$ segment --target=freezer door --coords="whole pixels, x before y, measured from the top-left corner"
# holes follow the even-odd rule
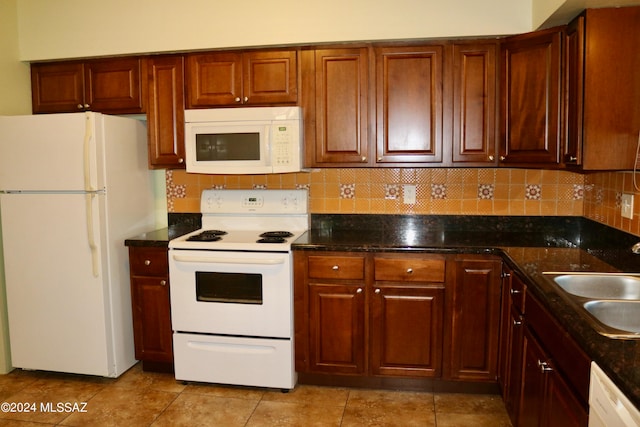
[[[85,175],[88,175],[88,184],[93,187],[97,187],[97,154],[102,150],[95,145],[101,143],[101,115],[93,113],[61,114],[0,117],[0,190],[45,191],[80,191],[86,189]],[[88,151],[85,153],[85,140]]]
[[[12,362],[14,367],[105,376],[114,376],[114,367],[109,304],[109,288],[104,266],[106,262],[104,251],[99,252],[98,276],[94,275],[91,252],[88,241],[85,194],[1,194],[0,199],[0,215],[2,222],[7,298]],[[99,221],[95,220],[93,229],[97,246],[101,248],[101,234]],[[104,195],[94,195],[92,200],[94,211],[99,212]]]

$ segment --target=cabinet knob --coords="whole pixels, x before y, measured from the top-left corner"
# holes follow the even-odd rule
[[[522,325],[522,321],[521,320],[513,319],[513,326],[518,326]]]
[[[245,96],[243,99],[243,102],[246,103],[249,101],[249,98]]]
[[[183,162],[184,164],[184,159],[183,158],[179,158],[178,161],[178,163],[182,164]]]
[[[339,270],[339,266],[338,265],[334,265],[332,268],[332,270],[336,271]]]
[[[553,368],[549,366],[549,364],[540,360],[537,361],[537,362],[540,369],[541,373],[547,373],[553,371]]]
[[[90,105],[88,104],[84,104],[84,108],[88,109],[89,107],[90,109]]]
[[[516,295],[521,293],[521,291],[516,289],[510,289],[510,294],[512,295]]]
[[[382,291],[378,288],[374,290],[375,294],[380,294],[381,292]]]
[[[362,291],[362,288],[358,288],[356,292],[357,293],[359,294],[362,293],[363,289]]]
[[[234,101],[239,103],[240,101],[241,103],[241,99],[240,97],[236,97],[234,100]]]
[[[500,161],[502,161],[506,160],[506,156],[500,156]]]
[[[406,271],[407,274],[411,274],[413,273],[413,269],[412,268],[408,268]]]
[[[166,282],[167,284],[166,280],[161,280],[160,283],[161,286],[166,286]]]
[[[144,263],[147,267],[148,266],[151,264],[151,261],[147,259],[147,260],[144,261]]]
[[[366,162],[367,161],[367,157],[366,156],[362,156],[361,160],[362,162]]]
[[[491,154],[488,158],[489,161],[494,161],[494,156],[492,155]]]
[[[78,104],[77,107],[78,109],[82,109],[83,108],[82,104]]]
[[[577,161],[577,157],[575,156],[569,156],[568,161],[571,162],[575,162]]]

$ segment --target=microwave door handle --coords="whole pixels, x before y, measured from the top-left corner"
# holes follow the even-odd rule
[[[284,259],[267,259],[245,258],[223,258],[199,256],[187,256],[174,254],[173,259],[178,262],[193,263],[204,263],[227,264],[240,264],[263,265],[276,265],[284,263]]]

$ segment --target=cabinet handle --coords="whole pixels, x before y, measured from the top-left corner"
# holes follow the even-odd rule
[[[547,362],[544,362],[540,360],[537,361],[537,362],[542,374],[547,373],[553,371],[553,367],[552,369]]]
[[[234,101],[239,103],[240,101],[241,103],[241,99],[240,97],[236,97],[234,100]]]
[[[502,273],[501,277],[503,278],[507,278],[511,277],[511,273],[509,272],[502,272]]]
[[[363,289],[362,291],[362,288],[358,288],[356,292],[357,293],[359,294],[362,293]]]
[[[494,157],[495,156],[491,155],[488,157],[489,161],[494,161]]]
[[[375,294],[380,294],[381,290],[378,288],[374,290]]]
[[[332,270],[336,271],[339,270],[339,266],[338,265],[334,265],[332,268]]]
[[[160,283],[161,286],[166,286],[166,282],[167,284],[166,280],[161,280]]]
[[[147,260],[144,261],[144,263],[147,267],[148,266],[151,264],[151,261],[147,259]]]
[[[515,289],[510,289],[511,296],[512,295],[516,295],[522,293],[522,291]]]
[[[406,272],[407,274],[411,274],[413,273],[413,269],[412,268],[408,268]]]
[[[513,319],[513,326],[518,326],[522,325],[522,321],[521,320]]]
[[[577,161],[577,157],[575,156],[569,156],[568,161],[571,162],[575,162]]]

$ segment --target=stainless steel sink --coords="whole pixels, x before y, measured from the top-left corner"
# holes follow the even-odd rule
[[[612,331],[608,331],[607,335],[624,337],[629,338],[629,333],[640,335],[640,301],[604,300],[594,300],[583,303],[583,306],[590,314],[603,324],[611,328],[618,330],[623,333],[616,333]]]
[[[640,300],[640,277],[626,275],[608,274],[565,274],[554,277],[554,282],[566,292],[579,297],[594,299],[637,300]]]

